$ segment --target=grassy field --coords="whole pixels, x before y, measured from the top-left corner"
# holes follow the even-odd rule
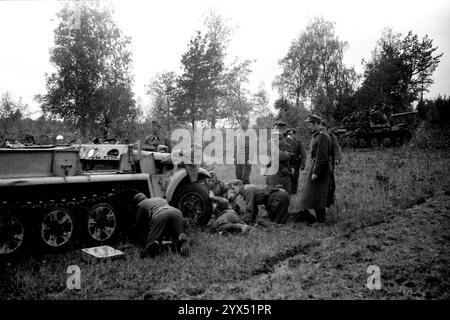
[[[191,255],[186,258],[170,253],[151,259],[141,259],[137,248],[125,241],[115,246],[127,253],[126,259],[105,262],[91,263],[83,260],[79,251],[50,255],[28,257],[18,263],[0,265],[0,299],[252,299],[380,298],[449,298],[450,270],[450,215],[450,168],[448,151],[427,152],[405,148],[374,151],[347,151],[336,173],[338,206],[333,211],[337,221],[326,225],[289,224],[284,226],[270,223],[264,215],[259,218],[262,223],[245,236],[222,236],[199,231],[193,234]],[[365,288],[368,265],[377,264],[382,269],[383,290],[371,291]],[[66,289],[68,265],[78,265],[81,270],[81,290]],[[228,181],[234,178],[234,167],[216,166],[218,177]],[[259,169],[254,167],[251,178],[251,183],[264,183],[264,177],[259,176]],[[293,196],[290,209],[295,213],[298,197]]]

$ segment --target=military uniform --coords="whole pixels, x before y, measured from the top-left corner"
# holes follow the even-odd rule
[[[145,236],[146,250],[163,239],[164,238],[170,238],[173,243],[185,242],[183,230],[183,220],[181,211],[178,209],[169,205],[166,199],[156,197],[148,199],[141,193],[139,193],[134,196],[133,200],[137,206],[137,212],[135,226],[139,239],[143,242]]]
[[[150,135],[149,135],[145,138],[144,142],[147,146],[147,148],[151,151],[157,151],[158,146],[160,145],[164,145],[168,147],[170,152],[170,143],[169,139],[160,134],[161,135],[152,134]]]
[[[158,146],[160,145],[164,145],[168,148],[167,152],[171,152],[170,140],[162,134],[160,132],[161,126],[156,120],[152,120],[152,127],[153,133],[145,137],[144,141],[145,145],[143,147],[144,150],[154,151],[158,151]]]
[[[216,208],[214,212],[215,216],[215,220],[212,224],[212,231],[217,232],[221,231],[235,233],[243,233],[249,228],[243,221],[241,217],[237,212],[230,207],[230,205],[226,199],[219,197],[214,197],[210,200],[216,204]]]
[[[206,180],[206,187],[213,192],[214,196],[226,198],[229,188],[224,182],[217,178],[216,174],[212,172],[210,172],[211,178]]]
[[[246,215],[253,221],[255,221],[258,213],[258,205],[265,205],[270,220],[279,223],[286,223],[287,219],[289,203],[290,199],[288,194],[285,190],[266,186],[249,184],[243,186],[242,194],[246,203]]]
[[[289,195],[296,192],[297,187],[300,167],[305,165],[305,152],[303,146],[299,140],[297,140],[285,133],[279,138],[279,158],[278,160],[279,168],[277,173],[273,175],[268,175],[266,179],[266,185],[273,187],[277,187],[281,185]],[[285,126],[286,124],[278,121],[277,126]],[[297,173],[294,172],[297,167]]]
[[[289,162],[293,170],[291,177],[291,188],[292,194],[297,193],[300,170],[302,170],[305,168],[306,160],[306,155],[304,147],[301,141],[297,138],[293,136],[288,135],[286,139],[287,139],[289,148],[292,155]]]
[[[310,145],[310,154],[307,165],[306,170],[305,182],[303,186],[300,202],[300,209],[315,209],[318,220],[325,221],[325,208],[329,207],[333,202],[333,198],[331,194],[333,174],[333,163],[331,141],[330,136],[322,129],[313,133]],[[317,179],[313,182],[311,178],[313,174],[317,175]]]

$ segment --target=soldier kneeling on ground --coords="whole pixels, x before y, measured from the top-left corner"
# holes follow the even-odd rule
[[[142,256],[148,256],[153,257],[160,253],[162,248],[162,239],[169,238],[172,242],[172,250],[184,256],[189,255],[189,250],[188,239],[186,235],[183,231],[184,227],[184,223],[181,211],[178,209],[169,205],[166,199],[156,197],[148,198],[142,193],[136,193],[133,198],[133,202],[137,210],[135,230],[141,243],[145,241],[145,249],[142,253]]]
[[[258,213],[258,205],[264,205],[268,213],[268,216],[271,221],[282,224],[287,223],[290,198],[287,192],[283,189],[270,187],[266,185],[264,186],[251,184],[243,185],[242,181],[236,180],[230,183],[231,190],[237,195],[241,194],[245,200],[247,220],[252,223],[255,223]]]
[[[211,231],[213,232],[217,232],[222,235],[229,233],[237,234],[235,233],[245,234],[250,230],[250,226],[244,223],[242,218],[239,214],[239,209],[237,205],[233,205],[235,204],[234,200],[235,196],[234,194],[229,194],[229,201],[226,199],[221,197],[215,196],[211,190],[210,192],[210,198],[213,204],[215,220],[213,221]]]

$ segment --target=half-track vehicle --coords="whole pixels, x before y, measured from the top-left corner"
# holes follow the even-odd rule
[[[10,257],[18,254],[27,247],[37,246],[46,251],[60,250],[81,243],[103,244],[114,239],[122,231],[130,230],[135,218],[131,200],[135,192],[142,192],[149,197],[164,197],[174,206],[179,208],[187,219],[194,223],[204,225],[209,221],[212,210],[204,180],[209,178],[209,173],[199,166],[184,164],[182,160],[173,164],[170,153],[141,151],[139,144],[79,144],[68,146],[41,146],[0,149],[0,257]]]

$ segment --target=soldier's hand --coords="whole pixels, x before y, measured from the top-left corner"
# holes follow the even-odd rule
[[[317,180],[318,177],[317,174],[312,174],[311,179],[312,183],[313,182],[316,180]]]
[[[301,166],[300,169],[302,171],[306,168],[303,166]]]
[[[335,164],[336,166],[340,164],[340,160],[335,160]]]

